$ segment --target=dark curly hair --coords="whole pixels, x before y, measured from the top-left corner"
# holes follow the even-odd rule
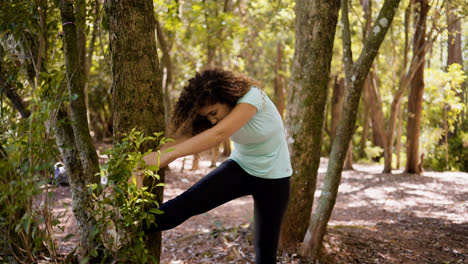
[[[200,73],[196,73],[195,77],[190,79],[182,91],[173,111],[169,128],[169,133],[172,137],[181,135],[188,136],[192,136],[202,132],[212,127],[212,125],[207,118],[198,114],[198,110],[208,105],[219,103],[227,104],[229,107],[233,108],[238,100],[248,92],[251,86],[259,86],[258,82],[245,76],[221,69],[209,69]]]

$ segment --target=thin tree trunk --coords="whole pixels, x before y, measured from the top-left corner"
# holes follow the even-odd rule
[[[303,239],[307,229],[311,213],[320,159],[320,154],[325,105],[327,100],[330,67],[333,51],[333,45],[339,8],[339,1],[317,0],[312,1],[298,0],[295,7],[296,19],[296,36],[295,51],[289,87],[286,124],[290,146],[293,171],[291,182],[291,198],[281,231],[280,248],[292,252]]]
[[[365,79],[371,67],[396,12],[400,1],[398,0],[386,0],[383,5],[370,34],[366,40],[362,51],[357,61],[353,64],[351,49],[351,37],[348,16],[348,0],[341,0],[342,11],[343,37],[343,58],[345,67],[345,97],[342,115],[333,144],[327,171],[318,205],[313,217],[301,248],[301,253],[310,256],[314,259],[318,258],[326,228],[332,212],[336,199],[345,157],[350,143],[356,120],[358,107]]]
[[[408,108],[407,133],[407,154],[406,173],[419,173],[418,169],[419,159],[419,146],[420,126],[422,107],[422,100],[424,88],[424,63],[421,63],[417,69],[414,76],[411,81],[409,98],[408,99]],[[413,47],[413,53],[418,55],[418,51],[425,48],[426,42],[426,20],[429,7],[427,0],[415,0],[418,17],[415,24],[415,29]],[[419,59],[424,62],[424,52]]]
[[[157,38],[160,45],[163,53],[162,55],[161,62],[163,70],[163,99],[165,111],[165,121],[167,125],[170,117],[171,109],[171,101],[170,92],[173,82],[173,68],[169,45],[165,36],[163,29],[160,24],[158,19],[155,19],[156,25]]]
[[[277,45],[276,59],[275,72],[275,104],[282,118],[284,118],[283,116],[285,107],[284,88],[283,84],[282,67],[282,62],[283,52],[282,43],[278,40]]]
[[[100,183],[99,175],[95,175],[99,172],[99,166],[97,154],[91,138],[86,115],[86,109],[84,97],[84,79],[82,69],[82,60],[79,58],[80,54],[78,48],[77,33],[75,24],[74,11],[72,1],[68,0],[62,0],[60,6],[62,18],[64,36],[63,41],[67,81],[67,85],[70,96],[77,96],[77,98],[70,101],[71,117],[76,146],[80,154],[80,159],[84,170],[84,174],[90,179],[90,183]]]
[[[369,111],[368,107],[364,104],[364,109],[363,126],[363,130],[361,139],[360,144],[360,157],[365,157],[365,150],[367,141],[369,124]]]
[[[223,156],[225,157],[229,157],[231,153],[231,148],[230,141],[231,140],[227,139],[223,142]]]
[[[403,124],[403,108],[401,104],[400,107],[398,111],[398,126],[396,138],[396,158],[397,156],[396,167],[398,169],[400,169],[401,165],[400,164],[401,143],[402,130]]]
[[[113,99],[113,115],[114,119],[113,128],[114,143],[121,140],[124,133],[128,133],[134,128],[145,133],[145,135],[151,135],[156,132],[165,131],[165,124],[162,85],[162,79],[156,45],[154,8],[152,0],[119,1],[106,1],[106,10],[109,21],[109,31],[110,51],[112,60],[111,69],[113,79],[112,83]],[[159,261],[161,250],[161,232],[154,234],[148,234],[149,240],[147,244],[152,255]],[[161,203],[163,198],[163,188],[156,188],[157,201]],[[147,145],[142,147],[142,152],[155,147]],[[161,181],[164,181],[164,171],[160,171]]]
[[[73,212],[76,220],[79,232],[81,250],[79,246],[77,253],[80,260],[93,248],[94,243],[92,240],[92,231],[94,228],[95,222],[89,209],[93,207],[90,200],[92,199],[87,186],[90,183],[84,173],[83,167],[80,160],[73,134],[73,129],[68,115],[63,108],[59,108],[55,118],[53,120],[54,122],[53,126],[57,145],[61,154],[69,180],[73,198],[72,205]]]
[[[401,79],[409,77],[411,73],[405,75],[403,74],[406,70],[408,62],[409,44],[408,38],[409,34],[409,28],[411,9],[412,5],[412,1],[409,1],[408,6],[405,10],[404,31],[405,40],[404,45],[404,57],[400,79],[399,88],[395,94],[391,105],[390,116],[386,131],[386,143],[384,155],[384,166],[383,173],[391,173],[392,167],[392,151],[388,151],[393,148],[394,136],[394,132],[396,124],[396,117],[398,113],[400,117],[402,113],[401,104],[401,100],[405,92],[406,92],[407,86]],[[401,127],[402,123],[400,118],[399,129],[399,133],[397,147],[397,168],[399,168],[400,154],[400,147],[399,143],[401,139]]]
[[[364,86],[365,91],[364,92],[364,101],[366,102],[366,106],[368,106],[371,119],[372,123],[372,136],[374,145],[385,149],[385,132],[384,117],[382,109],[382,105],[379,92],[377,87],[375,87],[372,74],[370,72],[366,79]]]
[[[343,170],[354,170],[353,165],[353,158],[352,145],[352,141],[350,141],[349,146],[347,150],[347,151],[344,163]]]
[[[336,133],[336,129],[338,125],[340,119],[344,96],[344,80],[343,78],[337,79],[338,77],[335,78],[335,83],[333,87],[332,99],[331,100],[332,105],[331,110],[331,122],[330,133],[331,143],[335,137]]]
[[[369,109],[369,113],[371,118],[372,124],[372,140],[375,146],[378,146],[384,149],[385,147],[385,134],[384,117],[382,109],[382,105],[379,91],[373,74],[370,71],[364,84],[364,100],[366,105]],[[364,12],[365,22],[363,26],[363,40],[364,42],[371,30],[372,26],[372,1],[366,0],[361,0],[361,4]],[[346,167],[346,161],[345,164]]]
[[[73,201],[73,209],[80,230],[81,242],[81,246],[84,247],[84,253],[89,253],[93,247],[92,234],[94,220],[89,212],[90,204],[90,196],[87,185],[94,183],[101,183],[98,175],[99,169],[98,157],[89,132],[86,114],[86,108],[84,100],[84,83],[81,68],[77,43],[77,34],[75,22],[74,11],[72,1],[68,0],[62,0],[60,4],[60,9],[63,27],[63,42],[66,72],[66,83],[68,90],[70,96],[76,96],[76,99],[70,101],[70,108],[72,125],[70,129],[68,122],[60,122],[60,120],[67,119],[64,111],[59,109],[58,116],[59,123],[55,125],[57,135],[57,144],[62,147],[62,154],[66,166],[70,172],[70,178],[72,187]],[[70,147],[73,149],[66,149]],[[79,166],[77,160],[79,160]]]
[[[29,117],[31,113],[27,108],[27,105],[21,98],[13,87],[8,85],[7,87],[5,84],[5,74],[3,68],[2,61],[4,54],[3,46],[0,43],[0,91],[5,94],[12,104],[13,108],[17,110],[20,113],[21,117],[25,119]]]
[[[454,63],[460,64],[463,68],[462,46],[461,37],[462,28],[461,27],[461,18],[454,12],[457,8],[456,4],[454,0],[447,0],[446,3],[447,30],[448,35],[447,52],[447,67]],[[459,126],[463,121],[464,117],[464,111],[467,110],[462,110],[458,117],[455,121],[454,125],[456,134]],[[465,102],[464,94],[466,93],[466,80],[462,86],[461,91],[456,93],[459,98],[460,98],[460,102]]]
[[[92,64],[92,60],[94,52],[96,40],[97,39],[99,18],[100,5],[99,0],[95,0],[95,6],[94,15],[95,15],[91,37],[90,43],[88,48],[86,60],[85,65],[85,85],[84,89],[85,99],[85,103],[87,111],[87,116],[88,124],[89,122],[91,128],[93,127],[90,119],[89,98],[89,85],[90,71]]]

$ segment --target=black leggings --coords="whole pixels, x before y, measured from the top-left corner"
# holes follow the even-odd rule
[[[278,245],[281,224],[288,205],[290,192],[290,184],[289,177],[277,179],[266,179],[253,176],[244,171],[234,160],[227,160],[218,167],[205,176],[186,191],[177,197],[162,204],[160,208],[164,213],[156,218],[156,222],[157,226],[152,226],[151,231],[162,231],[174,228],[192,216],[204,213],[216,207],[239,197],[247,195],[252,195],[254,199],[254,216],[255,228],[254,241],[257,264],[271,264],[276,263],[276,253]]]

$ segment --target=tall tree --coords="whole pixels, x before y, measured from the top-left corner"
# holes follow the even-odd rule
[[[278,41],[277,44],[276,61],[275,70],[274,95],[275,100],[275,104],[281,116],[282,117],[283,117],[285,106],[285,98],[283,82],[282,66],[283,48],[281,41]]]
[[[348,0],[342,0],[341,5],[343,32],[342,30],[343,42],[343,60],[345,72],[345,96],[341,120],[338,126],[335,139],[332,144],[332,148],[329,161],[326,175],[316,210],[312,218],[308,231],[301,248],[301,253],[310,256],[314,259],[318,258],[322,243],[326,230],[336,199],[345,157],[352,135],[356,121],[359,103],[364,83],[375,58],[396,13],[400,0],[386,0],[383,5],[377,18],[370,34],[366,39],[361,53],[357,61],[353,63],[351,44],[351,35],[348,16]]]
[[[447,0],[446,3],[447,30],[448,34],[447,57],[447,69],[451,64],[455,63],[459,64],[463,66],[462,48],[461,35],[461,20],[460,16],[456,13],[457,7],[457,1],[451,0]],[[466,85],[462,85],[462,88],[460,92],[457,92],[457,96],[459,97],[461,102],[465,102],[464,101],[466,90]],[[455,134],[460,122],[462,122],[464,118],[463,111],[460,115],[460,121],[458,118],[455,122]]]
[[[410,92],[408,100],[407,140],[407,162],[405,171],[409,173],[420,173],[418,168],[419,160],[419,141],[422,106],[424,87],[424,53],[421,54],[419,51],[425,48],[426,42],[426,20],[429,8],[428,0],[414,0],[414,7],[416,11],[415,30],[413,41],[413,53],[419,55],[418,61],[423,61],[418,66],[411,81],[410,88]]]
[[[297,0],[295,8],[296,18],[296,37],[295,50],[289,87],[286,124],[288,131],[288,140],[291,145],[291,159],[293,166],[293,174],[291,180],[291,199],[281,231],[280,246],[283,250],[294,251],[297,246],[303,239],[310,219],[320,160],[322,132],[322,127],[324,120],[325,105],[327,100],[330,67],[333,51],[333,45],[339,9],[339,0],[315,0],[311,1],[303,0]]]
[[[75,11],[72,0],[62,0],[60,3],[60,10],[63,28],[63,50],[65,59],[66,77],[66,84],[69,95],[77,98],[70,101],[70,119],[64,108],[59,108],[57,116],[57,120],[55,124],[57,143],[62,154],[67,172],[70,176],[70,180],[73,198],[73,210],[80,232],[81,246],[84,250],[81,254],[87,254],[93,249],[92,236],[93,227],[95,222],[89,209],[92,208],[91,203],[91,196],[88,190],[88,185],[101,182],[98,175],[99,169],[98,157],[94,147],[88,126],[85,101],[84,96],[84,78],[80,63],[77,36],[77,26],[75,23]]]
[[[156,45],[154,8],[152,0],[127,0],[123,1],[106,1],[106,10],[109,23],[109,37],[110,45],[113,100],[114,134],[114,144],[123,138],[123,134],[128,133],[134,128],[141,131],[148,135],[165,130],[165,115],[162,90],[162,79]],[[159,261],[161,249],[161,233],[149,235],[148,245],[152,255]],[[163,195],[163,188],[156,188],[157,201],[162,203]],[[142,152],[146,150],[155,146],[143,146]],[[161,181],[164,181],[164,174],[160,171]]]

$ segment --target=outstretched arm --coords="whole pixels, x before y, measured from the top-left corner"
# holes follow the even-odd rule
[[[254,116],[258,109],[252,105],[245,103],[238,103],[227,116],[213,127],[203,132],[180,143],[176,142],[176,144],[170,147],[174,150],[161,155],[159,167],[165,167],[171,162],[180,157],[183,157],[192,154],[198,153],[216,146],[232,135],[249,121]],[[153,152],[144,157],[144,159],[147,165],[153,165],[157,164],[157,152]]]

